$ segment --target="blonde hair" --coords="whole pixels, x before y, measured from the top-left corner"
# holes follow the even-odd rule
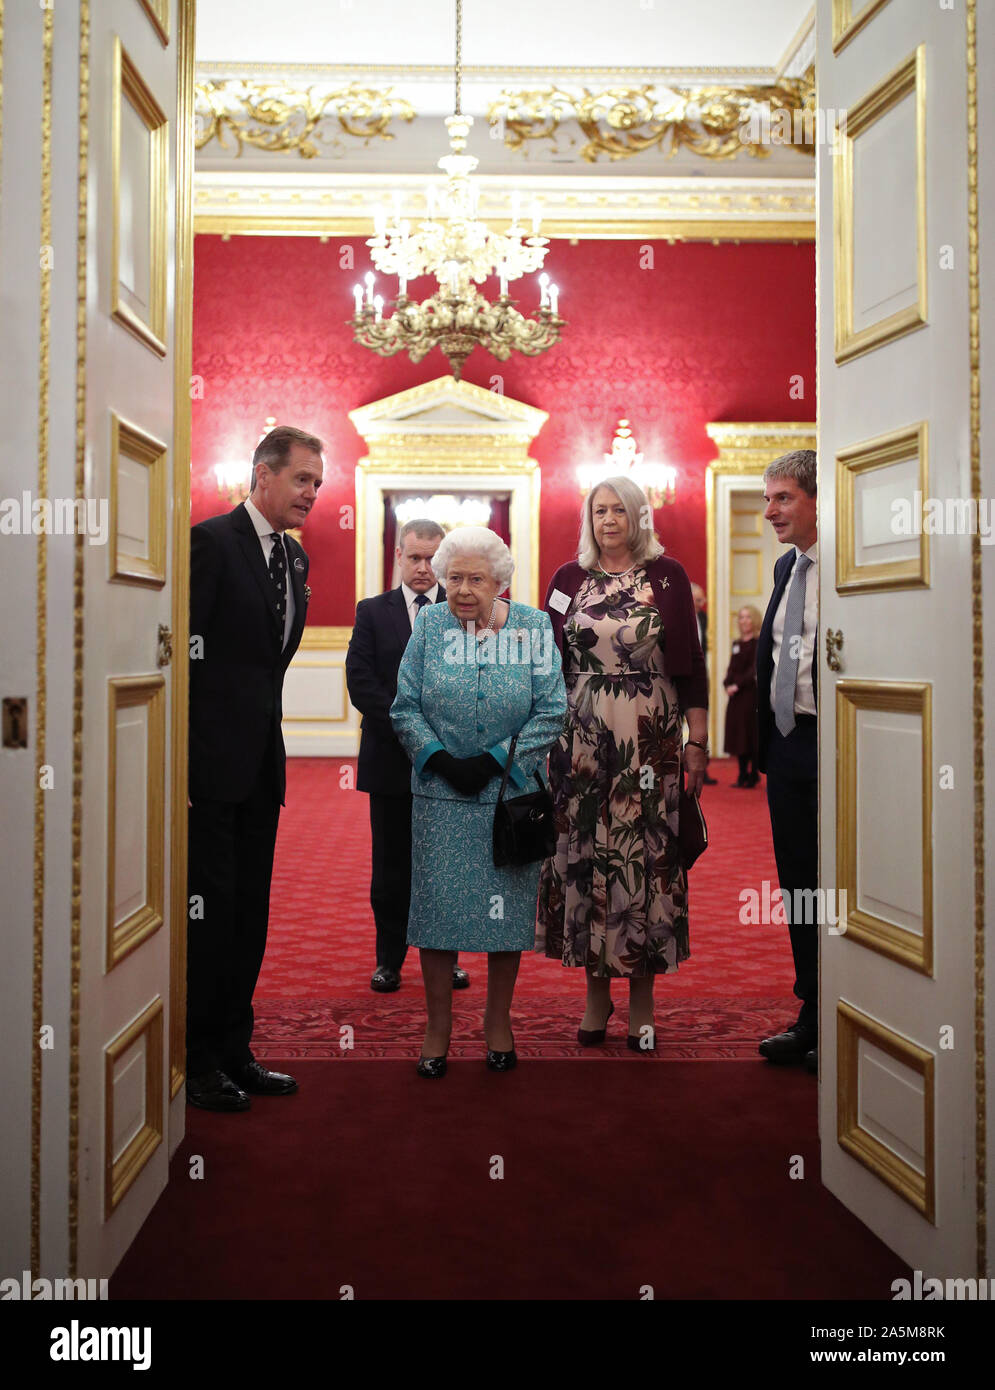
[[[753,625],[753,635],[755,638],[759,636],[763,620],[760,611],[756,606],[749,604],[743,604],[737,611],[737,620],[739,612],[747,611],[750,615]]]
[[[651,509],[643,489],[629,477],[619,475],[601,479],[589,492],[583,505],[578,553],[578,562],[583,569],[593,569],[599,562],[599,548],[594,536],[592,515],[594,495],[602,488],[607,488],[617,496],[624,506],[628,522],[629,549],[634,564],[651,560],[662,554],[664,549],[653,530]]]

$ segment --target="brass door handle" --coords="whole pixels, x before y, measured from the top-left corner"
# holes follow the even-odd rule
[[[172,659],[172,633],[170,628],[161,622],[158,626],[157,661],[157,667],[162,668],[168,666]]]
[[[842,648],[844,640],[842,630],[833,631],[831,628],[826,630],[826,661],[830,670],[837,673],[841,671],[842,665],[839,654]]]

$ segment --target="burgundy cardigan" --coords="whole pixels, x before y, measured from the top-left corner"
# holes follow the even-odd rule
[[[681,711],[697,707],[708,708],[708,685],[692,593],[686,571],[678,562],[662,554],[644,565],[662,621],[666,672],[674,681]],[[563,632],[568,613],[550,607],[550,597],[555,589],[572,601],[590,573],[574,561],[561,566],[553,575],[544,604],[562,658],[564,654]]]

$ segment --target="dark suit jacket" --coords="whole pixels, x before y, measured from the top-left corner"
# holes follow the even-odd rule
[[[760,770],[765,772],[767,767],[767,752],[774,724],[774,714],[770,701],[770,687],[774,669],[772,628],[775,615],[791,576],[797,555],[796,547],[792,547],[777,560],[774,569],[774,590],[767,607],[757,644],[758,765]],[[815,702],[818,708],[818,656],[819,646],[817,633],[813,646],[812,665],[812,679]]]
[[[398,668],[412,632],[402,589],[398,587],[363,601],[357,606],[355,623],[346,658],[346,680],[351,703],[363,714],[357,772],[357,790],[400,796],[411,794],[411,763],[390,722],[389,712],[397,692]],[[445,602],[445,588],[440,584],[436,602]]]
[[[277,596],[265,562],[259,537],[243,504],[232,511],[209,519],[191,528],[191,568],[189,772],[190,797],[239,803],[250,795],[267,749],[274,749],[276,783],[281,804],[284,800],[286,754],[281,730],[283,677],[299,644],[306,619],[307,554],[291,536],[285,535],[295,612],[286,648],[276,606]],[[194,639],[202,639],[202,656]]]

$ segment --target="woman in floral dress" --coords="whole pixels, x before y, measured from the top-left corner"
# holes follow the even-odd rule
[[[686,877],[677,842],[683,718],[688,721],[689,739],[683,753],[688,790],[699,793],[707,759],[707,682],[689,581],[682,565],[664,556],[652,528],[652,512],[641,489],[627,477],[607,478],[585,501],[578,561],[562,566],[553,577],[545,604],[562,655],[568,706],[564,732],[551,752],[549,774],[556,806],[557,850],[543,866],[539,892],[537,949],[587,971],[587,1006],[577,1037],[584,1044],[602,1042],[612,1007],[610,980],[621,977],[629,980],[629,1046],[638,1051],[655,1051],[653,988],[655,975],[673,970],[689,955]]]

